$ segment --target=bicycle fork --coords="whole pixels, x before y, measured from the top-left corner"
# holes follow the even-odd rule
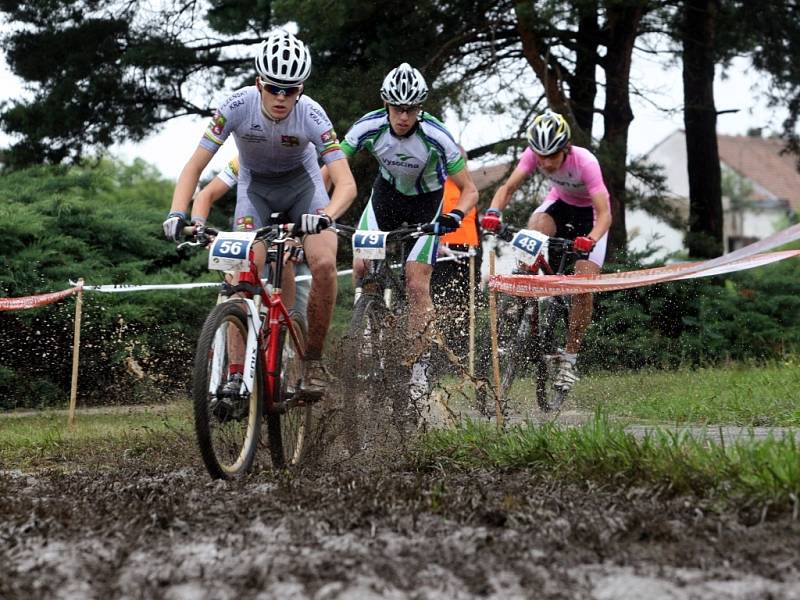
[[[254,301],[250,299],[238,299],[237,302],[243,302],[247,304],[247,313],[246,317],[248,322],[246,347],[245,348],[243,365],[242,384],[244,390],[243,394],[250,395],[254,389],[257,359],[258,341],[258,333],[262,322]],[[226,369],[225,360],[228,353],[227,346],[229,342],[228,335],[230,326],[219,328],[215,334],[211,372],[209,379],[209,394],[216,396],[217,392],[227,379],[228,375]]]

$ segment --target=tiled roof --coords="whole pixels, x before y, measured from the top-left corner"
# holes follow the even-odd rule
[[[797,157],[791,154],[781,154],[784,144],[781,140],[772,138],[718,135],[718,144],[720,161],[752,181],[769,194],[777,198],[786,200],[794,211],[800,210],[800,173],[797,168]]]

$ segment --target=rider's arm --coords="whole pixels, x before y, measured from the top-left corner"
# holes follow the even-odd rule
[[[210,161],[214,154],[210,151],[202,147],[198,147],[192,155],[182,170],[178,178],[172,199],[171,212],[179,211],[186,212],[203,171]]]
[[[606,234],[611,226],[612,220],[610,209],[609,196],[606,191],[601,191],[591,194],[592,202],[596,217],[594,226],[587,236],[591,238],[596,242]]]
[[[346,157],[327,163],[327,166],[334,189],[330,202],[323,211],[329,216],[335,220],[344,214],[352,203],[356,196],[356,185]]]
[[[450,179],[455,183],[460,190],[460,196],[458,202],[454,208],[459,210],[464,214],[468,213],[472,208],[476,206],[478,199],[478,191],[466,167],[456,173],[449,175]]]
[[[491,203],[490,208],[495,208],[501,211],[508,205],[513,195],[519,188],[523,182],[529,175],[527,171],[517,167],[511,174],[506,182],[497,189]]]
[[[209,212],[213,203],[221,197],[231,189],[227,182],[217,176],[197,194],[192,205],[192,221],[199,217],[204,221],[208,219]]]
[[[332,186],[332,180],[330,174],[327,163],[321,167],[320,171],[322,178],[324,187],[327,192],[330,193]]]

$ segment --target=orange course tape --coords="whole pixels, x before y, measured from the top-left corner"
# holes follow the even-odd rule
[[[595,275],[497,275],[489,279],[489,288],[511,295],[526,297],[537,297],[620,290],[670,281],[715,275],[749,269],[788,258],[800,256],[800,250],[794,250],[766,253],[762,252],[800,239],[800,225],[795,225],[770,237],[715,259],[698,262],[677,264],[651,269]]]
[[[0,298],[0,311],[20,310],[34,308],[54,303],[75,293],[81,289],[79,285],[62,291],[32,296],[13,298]]]

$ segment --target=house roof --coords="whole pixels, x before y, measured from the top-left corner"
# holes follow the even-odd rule
[[[775,199],[782,199],[788,202],[789,206],[796,211],[800,210],[800,173],[797,167],[797,157],[788,153],[780,154],[785,145],[780,139],[743,136],[718,135],[718,145],[720,160],[741,175],[753,181],[762,189],[757,191],[765,192],[772,195]]]

